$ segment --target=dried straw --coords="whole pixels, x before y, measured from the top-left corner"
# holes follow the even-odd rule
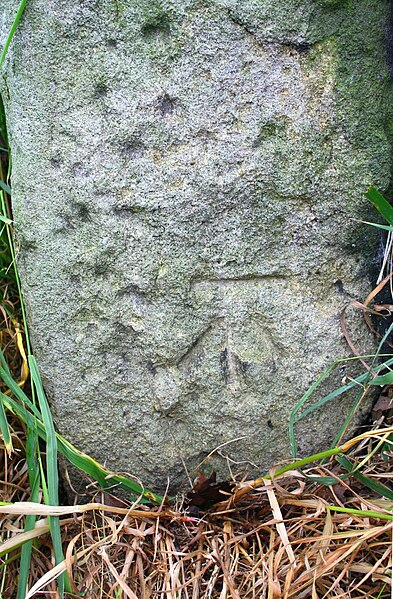
[[[55,578],[66,568],[75,593],[93,599],[104,597],[123,598],[197,599],[284,598],[388,598],[391,594],[393,501],[376,496],[353,478],[329,488],[308,482],[301,473],[293,471],[251,490],[227,509],[202,513],[197,517],[191,517],[184,503],[177,506],[150,508],[117,500],[107,495],[97,496],[92,504],[59,509],[65,560],[55,568],[46,517],[40,519],[31,535],[36,541],[27,597],[53,598],[56,594]],[[20,544],[25,539],[23,529],[24,514],[29,513],[25,489],[27,473],[24,458],[24,430],[15,421],[12,434],[15,453],[11,461],[3,445],[1,500],[19,504],[7,510],[7,505],[1,508],[1,545],[3,584],[3,597],[11,599],[16,593]],[[367,475],[388,485],[391,479],[389,455],[383,458],[378,454],[367,466]],[[369,454],[378,433],[371,430],[353,450],[350,458],[359,463]],[[333,462],[328,465],[311,467],[305,474],[339,476],[339,465]],[[48,514],[51,508],[42,505],[31,507],[35,513]],[[336,510],[351,509],[350,513]]]

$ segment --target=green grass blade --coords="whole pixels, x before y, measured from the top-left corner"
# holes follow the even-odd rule
[[[303,466],[308,465],[314,462],[319,462],[325,459],[342,453],[342,447],[334,447],[336,448],[325,450],[325,451],[310,455],[305,458],[295,460],[292,462],[274,470],[273,474],[267,473],[259,480],[266,479],[272,479],[272,475],[275,478],[289,471],[294,470],[300,470]],[[329,484],[337,484],[337,479],[330,477],[317,477],[324,481],[328,478],[331,478],[334,482]],[[321,484],[327,484],[325,481]],[[306,477],[311,479],[313,477]],[[349,475],[345,475],[346,477]]]
[[[368,488],[380,495],[389,499],[393,500],[393,491],[384,485],[362,474],[354,468],[350,460],[345,456],[337,456],[337,460],[340,464],[343,467],[353,476],[360,482]]]
[[[379,376],[376,377],[369,382],[370,385],[382,386],[389,385],[393,383],[393,371],[391,371],[387,373],[387,374]]]
[[[381,599],[385,591],[387,585],[386,581],[382,586],[377,596],[375,598],[374,595],[370,595],[370,599]],[[391,574],[391,569],[390,571],[390,576]],[[388,574],[388,572],[385,573]]]
[[[377,224],[378,223],[373,223],[366,221],[359,221],[364,224],[365,224],[381,229],[391,232],[393,231],[393,226]]]
[[[326,508],[331,511],[347,513],[357,516],[356,515],[363,517],[368,517],[386,520],[393,520],[393,514],[386,514],[386,513],[369,510],[360,510],[352,508],[347,508],[339,506],[334,506],[326,505]]]
[[[24,392],[19,386],[13,378],[9,369],[3,353],[0,348],[0,378],[2,379],[9,389],[21,403],[21,405],[28,407],[37,418],[41,420],[41,413],[35,405]]]
[[[4,61],[10,44],[15,33],[17,27],[25,9],[26,3],[27,5],[27,0],[21,0],[16,16],[12,25],[0,57],[0,68]]]
[[[371,201],[374,206],[387,222],[391,225],[393,225],[393,208],[390,204],[378,190],[372,185],[365,194],[367,198]]]
[[[9,372],[0,367],[0,377],[14,395],[20,402],[24,406],[30,409],[34,416],[41,420],[41,416],[40,412],[14,380]],[[1,349],[0,351],[0,361],[1,359]]]
[[[8,195],[11,195],[11,188],[4,182],[0,180],[0,188],[4,190]],[[6,220],[10,221],[6,224],[10,224],[12,221],[9,219]],[[6,217],[2,217],[3,219]]]
[[[294,427],[296,422],[300,419],[297,415],[300,410],[306,402],[311,396],[317,388],[336,366],[335,362],[328,367],[325,371],[310,387],[295,406],[290,415],[289,422],[289,436],[292,453],[293,457],[297,457],[297,446]]]
[[[30,355],[29,358],[29,364],[32,381],[36,390],[39,405],[43,420],[46,436],[46,467],[48,503],[54,506],[59,505],[58,489],[59,485],[57,454],[57,438],[51,413],[43,387],[35,357]],[[64,559],[62,547],[61,531],[58,517],[49,517],[49,524],[54,550],[56,564],[61,563]],[[71,591],[71,587],[66,575],[62,574],[58,577],[58,582],[61,596],[64,592],[65,587],[67,592]]]
[[[46,432],[47,456],[47,470],[49,499],[52,505],[58,505],[58,480],[57,457],[57,440],[52,417],[44,391],[41,379],[34,356],[29,356],[29,364],[32,380],[36,390],[41,413]]]
[[[330,447],[336,446],[342,438],[348,428],[353,417],[360,405],[364,397],[364,391],[361,391],[357,396],[355,400],[351,406],[346,417],[344,421],[341,425],[332,442]]]
[[[39,498],[40,480],[40,473],[38,461],[38,457],[40,454],[36,419],[27,412],[24,405],[22,408],[25,414],[27,430],[26,441],[26,459],[28,470],[30,489],[30,501],[34,502],[38,502]],[[21,552],[20,570],[18,584],[18,590],[17,599],[24,599],[28,582],[28,577],[30,570],[31,557],[33,542],[30,541],[23,545]],[[36,516],[27,516],[25,522],[24,531],[27,532],[35,527]]]
[[[18,584],[17,599],[24,599],[26,595],[28,580],[30,570],[32,549],[33,545],[33,541],[28,541],[22,546],[20,563]],[[27,516],[25,521],[24,532],[27,532],[34,529],[36,521],[36,516]]]
[[[6,415],[2,398],[0,398],[0,429],[2,433],[5,445],[8,455],[10,455],[12,451],[12,441],[9,427],[8,422]]]
[[[338,475],[337,477],[327,476],[322,476],[306,475],[302,470],[302,473],[309,482],[319,484],[319,485],[330,486],[337,485],[338,481],[344,480],[348,479],[351,475],[349,473],[344,475]]]
[[[27,584],[28,582],[28,577],[30,570],[32,548],[33,546],[33,541],[28,541],[22,546],[21,555],[17,599],[24,599],[26,595]],[[37,472],[33,484],[30,482],[31,491],[30,498],[30,502],[38,502],[39,494],[39,480],[40,482],[39,472]],[[24,531],[27,532],[34,529],[36,521],[36,516],[30,515],[26,517]]]
[[[160,505],[163,501],[163,497],[154,493],[150,490],[146,489],[136,482],[121,475],[117,475],[105,468],[91,457],[81,452],[74,447],[65,439],[58,434],[59,450],[75,467],[84,472],[98,482],[104,488],[110,486],[117,485],[121,488],[127,491],[136,498],[141,497],[141,503],[154,503]]]
[[[0,221],[8,225],[12,224],[12,220],[5,216],[1,215],[0,216]],[[1,180],[0,182],[1,184]]]

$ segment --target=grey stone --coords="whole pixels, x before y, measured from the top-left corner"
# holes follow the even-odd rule
[[[290,456],[287,427],[290,411],[308,387],[334,359],[349,354],[339,326],[339,312],[347,302],[368,294],[377,234],[355,220],[375,218],[362,195],[370,182],[386,190],[390,177],[391,91],[385,56],[385,31],[391,4],[386,0],[83,0],[34,0],[29,2],[5,63],[1,81],[13,156],[13,205],[18,247],[18,261],[34,348],[60,432],[80,448],[114,469],[131,473],[157,489],[182,486],[193,469],[212,452],[204,466],[217,468],[222,478],[239,471],[252,475]],[[341,400],[326,407],[299,426],[300,449],[303,454],[326,448],[347,412],[349,403]],[[0,10],[3,40],[18,6],[18,0],[4,0]],[[351,329],[360,345],[370,350],[371,338],[357,319]],[[341,371],[324,390],[340,384]]]

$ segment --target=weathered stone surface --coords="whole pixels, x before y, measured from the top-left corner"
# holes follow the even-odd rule
[[[185,481],[185,466],[190,470],[216,448],[226,443],[210,460],[224,476],[243,468],[253,472],[289,455],[287,428],[289,413],[300,396],[331,361],[347,352],[339,325],[339,310],[352,298],[363,297],[369,290],[370,261],[377,239],[353,218],[371,218],[362,193],[370,182],[386,189],[390,176],[389,113],[390,85],[384,57],[384,32],[391,4],[386,0],[162,0],[31,0],[12,47],[1,79],[13,155],[13,205],[19,249],[18,258],[34,347],[61,432],[79,447],[117,470],[127,471],[160,488]],[[326,409],[300,428],[302,453],[325,447],[347,410],[342,402]],[[9,28],[18,1],[3,0],[1,19]],[[356,331],[369,343],[365,330]]]

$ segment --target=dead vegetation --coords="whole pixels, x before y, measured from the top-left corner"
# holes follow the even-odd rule
[[[20,544],[23,540],[24,514],[35,513],[40,517],[30,538],[35,538],[27,597],[56,597],[58,593],[54,577],[60,570],[55,566],[47,515],[60,515],[66,566],[75,596],[120,598],[205,599],[302,597],[385,598],[391,597],[393,501],[379,496],[352,477],[333,486],[324,486],[307,480],[306,475],[337,476],[342,472],[337,463],[317,465],[303,473],[292,471],[273,481],[266,481],[234,502],[233,494],[208,511],[188,506],[185,501],[173,506],[148,507],[124,502],[108,494],[97,494],[93,503],[57,508],[28,503],[28,478],[25,457],[25,431],[16,420],[12,434],[15,452],[11,460],[2,446],[1,488],[2,501],[15,504],[1,507],[1,559],[2,597],[10,599],[16,596],[19,562]],[[376,454],[363,471],[371,479],[390,486],[391,447],[387,444],[385,450]],[[354,448],[350,457],[356,463],[364,462],[381,439],[381,432],[369,431]]]

